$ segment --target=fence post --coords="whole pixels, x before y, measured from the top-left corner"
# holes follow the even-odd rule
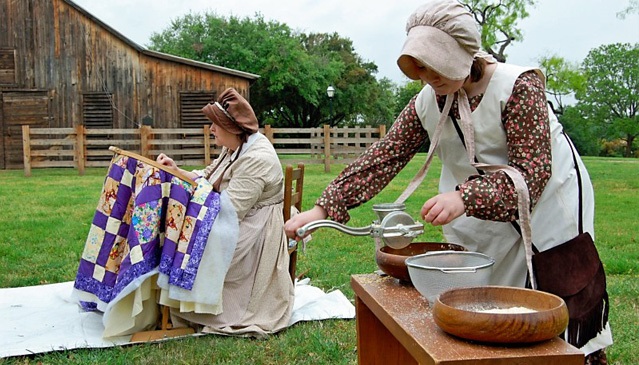
[[[85,142],[85,127],[82,125],[77,125],[75,128],[76,135],[75,152],[75,157],[80,176],[84,175],[85,171],[85,145],[84,140]]]
[[[325,172],[330,172],[331,143],[331,138],[330,133],[331,133],[329,125],[325,125],[323,126],[324,138],[324,158]]]
[[[319,144],[315,142],[311,142],[311,158],[314,159],[318,159],[320,158],[319,149]],[[312,141],[315,141],[318,135],[318,128],[312,128],[309,136]]]
[[[271,127],[271,125],[265,125],[264,128],[264,134],[271,143],[272,144],[273,144],[274,138],[274,133]]]
[[[379,138],[380,140],[385,136],[386,132],[386,125],[382,124],[380,124],[379,127]]]
[[[149,141],[152,137],[152,129],[150,126],[146,125],[142,125],[140,128],[140,154],[145,157],[150,158],[149,153]]]
[[[204,158],[205,166],[209,166],[211,162],[210,137],[210,125],[204,125],[203,129],[204,143]]]
[[[23,153],[23,157],[24,173],[26,177],[31,176],[31,165],[30,142],[30,129],[29,125],[22,125],[22,131]]]

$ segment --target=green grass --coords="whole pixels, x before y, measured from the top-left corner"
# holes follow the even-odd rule
[[[22,171],[0,171],[0,287],[15,287],[67,281],[73,280],[106,173],[104,169],[87,169],[84,177],[71,169],[33,169],[31,177],[25,178]],[[157,343],[98,349],[82,349],[21,357],[0,359],[0,364],[211,364],[353,364],[357,362],[355,320],[329,320],[316,322],[302,322],[264,340],[226,337],[212,335]],[[612,306],[610,316],[615,344],[608,349],[609,364],[639,364],[639,218],[639,159],[585,158],[596,192],[596,243],[607,271]],[[298,272],[307,272],[312,284],[327,291],[339,289],[352,299],[353,292],[349,284],[350,274],[374,272],[374,241],[367,237],[352,237],[330,229],[320,229],[314,233],[305,253],[299,253]],[[383,192],[370,202],[351,211],[350,226],[365,226],[376,218],[371,208],[374,203],[394,201],[425,160],[420,154]],[[309,209],[324,188],[344,167],[334,164],[330,173],[325,173],[323,165],[306,165],[303,209]],[[424,201],[436,192],[439,164],[435,160],[428,177],[407,203],[407,212],[415,217]],[[418,239],[424,241],[442,241],[440,228],[426,227],[426,232]],[[296,163],[287,158],[284,163]]]

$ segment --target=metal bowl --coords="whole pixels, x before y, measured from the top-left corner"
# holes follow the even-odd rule
[[[406,247],[399,249],[395,249],[388,246],[382,246],[376,251],[375,259],[378,266],[384,273],[406,283],[411,283],[411,281],[405,261],[407,257],[415,256],[429,252],[438,251],[465,251],[464,247],[460,245],[451,243],[429,242],[413,242]]]
[[[485,286],[481,287],[451,289],[441,294],[434,304],[432,311],[434,322],[443,330],[448,333],[465,339],[491,343],[532,343],[546,340],[556,337],[566,329],[569,320],[567,307],[563,299],[555,295],[540,291],[529,289],[500,286]]]
[[[431,306],[439,294],[452,288],[488,285],[490,277],[495,260],[488,256],[477,252],[459,251],[441,251],[432,252],[410,257],[405,260],[411,280],[416,289],[428,300]]]

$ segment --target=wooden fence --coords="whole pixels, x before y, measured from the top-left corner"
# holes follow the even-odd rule
[[[149,126],[143,126],[138,129],[86,129],[83,125],[72,128],[32,128],[27,125],[22,125],[24,168],[25,176],[31,176],[31,168],[64,167],[78,168],[80,175],[84,174],[85,167],[101,167],[108,166],[114,153],[108,149],[110,145],[153,159],[161,152],[171,156],[179,166],[206,166],[221,150],[216,144],[208,125],[201,128],[153,129]],[[295,163],[302,162],[306,164],[324,164],[326,172],[330,172],[330,165],[336,163],[348,163],[355,159],[364,149],[383,137],[386,132],[385,126],[373,127],[331,128],[328,124],[317,128],[274,128],[267,125],[259,130],[271,141],[280,157],[295,159]]]

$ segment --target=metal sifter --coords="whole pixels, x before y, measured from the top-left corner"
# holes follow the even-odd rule
[[[405,212],[405,204],[401,203],[382,203],[373,205],[373,211],[377,214],[378,219],[374,221],[368,226],[356,228],[347,226],[331,220],[319,220],[311,222],[305,225],[297,230],[297,235],[303,237],[306,233],[315,229],[324,227],[333,228],[344,233],[355,236],[365,236],[369,235],[374,238],[378,243],[380,240],[386,245],[395,249],[400,249],[409,245],[415,237],[424,232],[424,228],[423,224],[414,220],[410,215]]]

